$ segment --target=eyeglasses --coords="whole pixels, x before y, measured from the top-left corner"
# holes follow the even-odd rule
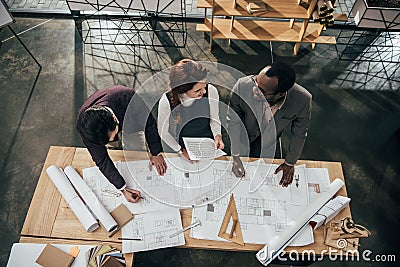
[[[263,88],[259,87],[259,86],[256,80],[256,76],[252,76],[251,78],[255,85],[253,88],[253,92],[258,96],[262,96],[262,95],[267,99],[268,99],[278,94],[279,92],[280,91],[275,91],[271,93],[267,93]]]

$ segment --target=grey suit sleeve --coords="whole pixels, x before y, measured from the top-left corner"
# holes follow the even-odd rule
[[[227,125],[231,146],[231,154],[236,155],[240,154],[240,146],[241,120],[244,112],[240,104],[239,87],[239,80],[235,85],[232,91],[227,114]]]
[[[299,158],[302,152],[307,135],[308,130],[311,118],[312,98],[310,97],[307,101],[298,117],[293,121],[291,128],[290,140],[289,149],[285,159],[286,162],[290,164],[295,164]]]

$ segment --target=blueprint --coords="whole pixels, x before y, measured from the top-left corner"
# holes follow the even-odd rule
[[[325,192],[329,183],[328,169],[314,168],[307,169],[305,165],[295,166],[294,182],[286,188],[280,187],[279,182],[283,173],[273,174],[278,165],[268,164],[261,160],[245,164],[246,176],[240,180],[231,173],[231,162],[218,160],[210,161],[200,161],[194,164],[188,162],[180,158],[167,158],[168,169],[164,176],[159,176],[154,168],[149,172],[148,165],[148,160],[127,162],[115,162],[116,166],[126,181],[128,187],[140,190],[144,198],[137,203],[128,203],[123,196],[100,172],[96,167],[83,170],[84,179],[95,193],[106,208],[111,210],[123,203],[135,214],[167,209],[173,206],[182,208],[187,207],[194,207],[193,216],[200,219],[203,225],[192,229],[191,234],[193,238],[216,240],[221,240],[217,235],[232,192],[238,210],[240,222],[245,243],[263,244],[287,228],[287,223],[298,216],[320,192]],[[313,242],[313,233],[311,227],[307,227],[290,245],[305,245]],[[251,190],[251,184],[255,185],[256,190]]]
[[[114,187],[106,178],[97,167],[91,167],[83,170],[83,179],[93,191],[95,193],[99,200],[109,212],[111,211],[121,204],[124,204],[133,214],[137,214],[142,213],[164,209],[170,207],[157,201],[150,196],[144,192],[141,192],[142,199],[141,199],[136,203],[132,203],[128,202],[121,192]],[[130,174],[126,166],[126,162],[114,162],[117,168],[125,179],[128,188],[138,189],[138,186],[134,180],[130,178]]]
[[[317,198],[320,193],[322,192],[326,192],[330,184],[329,174],[328,173],[328,169],[324,168],[306,168],[305,170],[308,182],[309,193],[310,201],[312,201]]]
[[[135,214],[164,209],[170,207],[189,208],[195,206],[204,205],[227,194],[240,180],[233,175],[231,171],[231,166],[229,162],[216,160],[212,161],[200,161],[196,163],[190,163],[180,158],[167,159],[168,168],[165,176],[159,176],[154,167],[151,172],[148,168],[149,160],[125,162],[115,162],[116,167],[124,178],[126,182],[127,187],[139,190],[144,198],[136,203],[129,203],[125,198],[120,191],[115,188],[105,177],[97,167],[87,168],[83,170],[83,178],[109,212],[122,203],[126,205],[131,212]]]
[[[220,198],[229,193],[233,187],[237,185],[240,180],[231,171],[231,166],[230,162],[221,160],[204,161],[199,161],[195,163],[191,163],[181,158],[166,158],[168,168],[165,176],[159,176],[154,168],[151,172],[148,169],[148,161],[136,161],[126,162],[126,166],[130,175],[123,175],[128,184],[132,183],[136,183],[142,192],[152,196],[160,202],[169,205],[181,208],[188,208],[205,204]]]
[[[142,240],[122,240],[122,252],[126,253],[151,250],[156,249],[184,245],[185,243],[184,234],[182,233],[172,237],[169,236],[182,229],[182,224],[179,209],[173,209],[172,208],[159,211],[136,215],[129,223],[122,228],[122,237],[127,239],[129,238],[140,239]]]
[[[264,166],[249,164],[246,170],[246,175],[234,189],[233,191],[243,237],[245,243],[263,244],[281,232],[287,227],[287,223],[295,218],[308,206],[309,198],[309,189],[304,165],[295,167],[295,180],[289,187],[284,188],[279,185],[281,174],[273,174],[278,165],[263,164]],[[193,210],[193,217],[199,218],[203,225],[192,229],[191,233],[191,237],[195,238],[224,241],[217,236],[229,201],[229,195],[203,207],[198,207]],[[306,245],[314,242],[313,235],[311,227],[308,227],[292,245]],[[254,175],[255,172],[261,172],[266,170],[262,183],[255,192],[249,193],[249,187],[252,179],[258,179]]]

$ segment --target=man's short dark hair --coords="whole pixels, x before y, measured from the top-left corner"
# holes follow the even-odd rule
[[[272,67],[265,74],[269,77],[277,77],[278,79],[278,86],[277,91],[281,93],[287,92],[290,88],[292,88],[294,84],[296,79],[296,75],[292,67],[285,63],[281,62],[275,62],[270,65]]]
[[[87,109],[82,113],[81,118],[81,127],[83,135],[89,140],[94,143],[100,145],[106,145],[109,141],[109,133],[115,130],[117,123],[114,118],[112,113],[106,108],[102,106],[95,105]]]

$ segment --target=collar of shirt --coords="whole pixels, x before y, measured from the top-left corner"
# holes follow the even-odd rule
[[[274,104],[275,105],[270,106],[268,102],[265,102],[268,107],[270,107],[272,114],[273,115],[275,115],[276,112],[281,109],[284,104],[286,100],[287,94],[287,92],[285,92],[284,98],[280,101],[279,102]]]
[[[103,106],[112,113],[115,117],[117,124],[119,124],[119,121],[117,117],[111,108],[107,106]]]
[[[189,106],[191,106],[193,104],[194,100],[201,99],[199,98],[192,98],[186,95],[186,93],[182,93],[184,94],[179,94],[179,100],[180,100],[182,105],[186,107]]]
[[[281,109],[284,104],[286,100],[287,94],[287,92],[286,92],[284,97],[282,100],[275,104],[271,106],[269,104],[266,100],[264,103],[264,108],[265,106],[264,114],[268,122],[269,122],[279,109]]]

